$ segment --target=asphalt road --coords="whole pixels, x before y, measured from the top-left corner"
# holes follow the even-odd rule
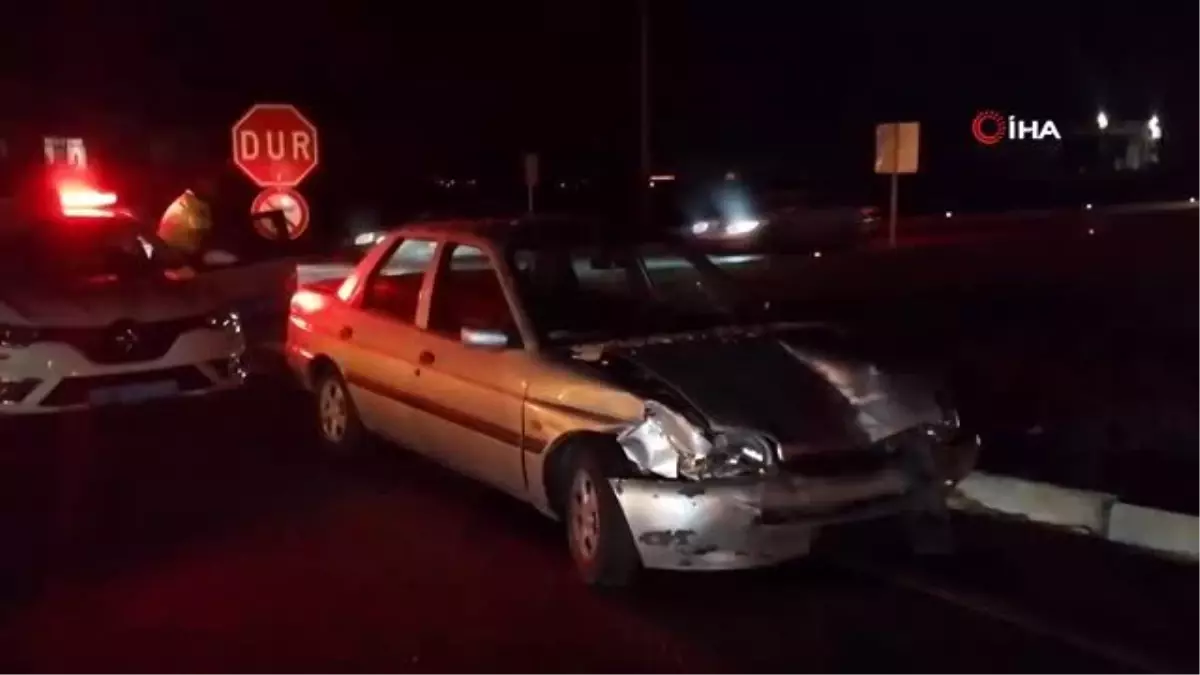
[[[960,552],[937,561],[911,558],[888,536],[871,527],[831,537],[818,557],[773,570],[722,575],[652,574],[633,592],[600,595],[575,580],[557,527],[531,511],[416,458],[388,449],[353,464],[332,464],[315,452],[302,398],[278,386],[264,386],[225,401],[168,405],[5,428],[0,455],[0,670],[29,672],[205,672],[478,671],[482,672],[837,671],[1197,671],[1197,568],[1165,561],[1075,537],[985,521],[961,521]]]

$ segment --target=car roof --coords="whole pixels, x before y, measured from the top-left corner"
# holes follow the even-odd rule
[[[669,240],[665,233],[652,228],[641,228],[616,221],[576,216],[539,215],[510,218],[490,218],[411,222],[402,225],[394,230],[406,237],[441,237],[447,234],[482,239],[502,247],[517,247],[528,246],[540,248],[572,247],[583,246],[614,247],[659,243]]]

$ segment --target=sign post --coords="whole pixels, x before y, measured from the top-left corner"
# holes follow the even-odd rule
[[[539,184],[539,164],[538,155],[533,153],[526,153],[524,156],[524,178],[527,191],[527,209],[529,213],[534,213],[534,188]]]
[[[917,173],[919,162],[919,122],[894,122],[876,125],[876,144],[875,173],[890,175],[889,211],[888,218],[888,239],[890,248],[897,246],[897,231],[899,175]]]
[[[283,234],[289,239],[297,239],[307,230],[310,218],[309,205],[295,188],[319,165],[318,129],[292,104],[259,103],[251,107],[232,127],[232,152],[235,165],[258,186],[264,188],[251,204],[251,215],[281,212],[286,222],[286,232],[278,232],[267,215],[254,219],[254,228],[267,239],[279,239]]]

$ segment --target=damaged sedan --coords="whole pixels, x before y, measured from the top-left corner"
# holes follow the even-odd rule
[[[324,444],[341,456],[356,450],[367,435],[378,435],[531,504],[547,515],[564,521],[570,553],[583,580],[596,585],[625,585],[641,568],[717,570],[765,566],[806,555],[823,527],[892,516],[918,530],[945,528],[945,497],[974,464],[978,446],[930,380],[916,373],[886,367],[834,326],[782,321],[757,302],[753,274],[732,268],[754,259],[704,254],[680,242],[657,242],[584,222],[538,219],[411,224],[385,235],[347,279],[299,289],[292,300],[286,351],[291,367],[315,395],[315,418]]]

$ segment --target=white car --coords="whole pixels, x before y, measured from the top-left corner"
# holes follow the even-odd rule
[[[330,279],[300,288],[292,299],[285,352],[292,369],[315,394],[314,411],[324,445],[339,455],[359,449],[370,431],[524,501],[566,524],[568,546],[582,579],[596,585],[622,585],[639,569],[720,570],[770,565],[807,554],[819,531],[851,521],[900,517],[935,543],[947,530],[945,497],[976,461],[978,443],[939,394],[936,380],[878,365],[867,348],[836,327],[785,321],[764,308],[749,277],[725,273],[712,259],[685,245],[658,243],[582,221],[530,219],[411,224],[386,236],[344,281]]]
[[[58,412],[101,405],[205,394],[240,387],[246,376],[242,361],[246,346],[238,313],[223,308],[221,296],[213,292],[157,238],[125,214],[100,210],[79,211],[76,215],[38,216],[0,210],[0,416]]]

